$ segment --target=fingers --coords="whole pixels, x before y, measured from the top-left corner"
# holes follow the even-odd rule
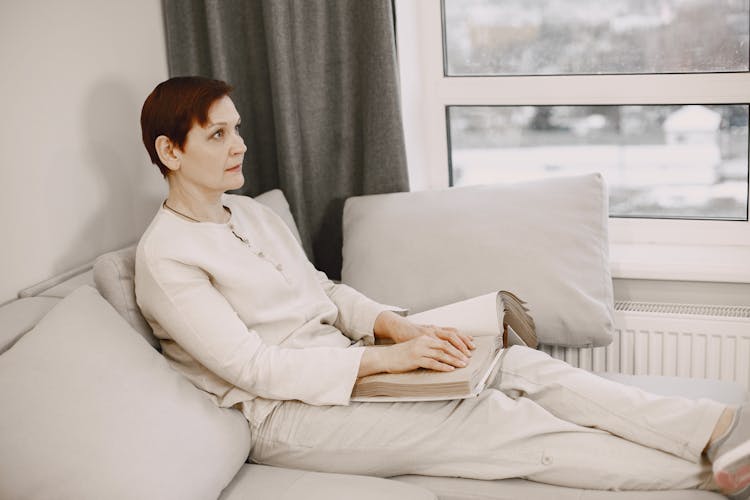
[[[436,348],[447,354],[452,358],[454,358],[464,363],[468,362],[468,354],[464,354],[460,349],[453,345],[450,341],[446,340],[439,340],[440,344]]]
[[[421,360],[420,365],[424,368],[432,370],[441,371],[446,372],[455,370],[455,367],[448,364],[442,363],[432,358],[426,357]]]
[[[407,352],[411,362],[405,363],[408,370],[420,367],[440,371],[449,371],[467,366],[469,358],[449,341],[438,338],[435,333],[428,333],[413,339],[405,344],[395,344],[394,347],[399,346],[401,352]]]
[[[473,341],[473,337],[472,336],[459,333],[460,338],[467,347],[472,350],[476,348],[476,347]]]
[[[428,345],[429,349],[425,355],[425,356],[433,359],[441,363],[458,368],[462,368],[466,366],[469,358],[460,351],[449,342],[445,340],[440,340],[433,337],[428,337],[429,341]]]
[[[449,341],[452,345],[462,352],[466,356],[471,356],[471,350],[475,349],[475,346],[473,342],[473,337],[460,333],[457,329],[449,327],[432,327],[435,334],[438,338]]]

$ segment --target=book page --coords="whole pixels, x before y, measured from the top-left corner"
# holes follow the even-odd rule
[[[456,328],[463,333],[476,336],[495,335],[502,333],[503,310],[497,306],[497,291],[487,294],[425,311],[408,316],[408,319],[414,323]]]

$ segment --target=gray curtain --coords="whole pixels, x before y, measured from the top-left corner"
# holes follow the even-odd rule
[[[289,201],[307,252],[314,264],[333,278],[341,276],[341,217],[344,200],[349,196],[409,190],[400,108],[392,0],[163,0],[170,76],[200,75],[223,79],[236,87],[232,97],[243,119],[242,132],[248,147],[244,167],[246,182],[241,192],[252,196],[273,188],[281,188]]]

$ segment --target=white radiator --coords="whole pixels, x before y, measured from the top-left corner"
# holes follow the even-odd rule
[[[718,379],[737,382],[750,391],[750,306],[722,306],[632,302],[615,302],[615,328],[613,341],[609,346],[594,348],[564,348],[544,345],[540,348],[552,356],[584,369],[640,375],[660,375]]]

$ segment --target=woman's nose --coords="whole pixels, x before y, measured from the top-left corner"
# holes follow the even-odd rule
[[[233,152],[236,154],[241,154],[246,152],[247,151],[247,147],[244,142],[243,138],[238,134],[237,133]]]

